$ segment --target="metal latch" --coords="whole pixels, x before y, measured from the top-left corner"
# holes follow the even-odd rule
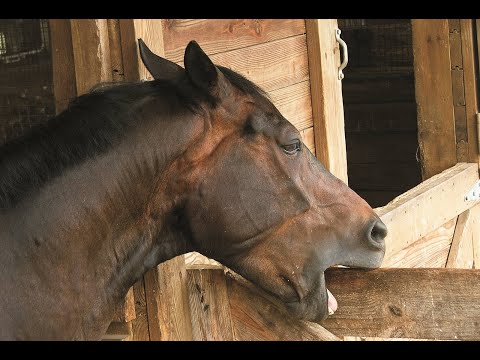
[[[480,200],[480,180],[476,182],[470,191],[466,194],[465,199],[465,200],[469,201],[473,201]]]
[[[341,34],[341,30],[339,29],[335,29],[335,34],[337,42],[338,42],[343,53],[343,60],[338,70],[338,79],[342,81],[344,77],[343,68],[344,70],[348,63],[348,49],[347,45],[343,39],[342,40],[340,36]]]

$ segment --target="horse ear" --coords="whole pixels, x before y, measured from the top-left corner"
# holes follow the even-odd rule
[[[210,59],[200,47],[197,42],[192,40],[189,43],[186,48],[184,56],[184,62],[186,73],[193,84],[209,93],[213,93],[218,84],[219,76],[216,67]]]
[[[140,54],[142,61],[145,66],[154,78],[155,79],[162,79],[166,80],[176,77],[179,72],[183,71],[182,67],[176,64],[153,53],[147,46],[144,41],[140,38],[138,42]]]

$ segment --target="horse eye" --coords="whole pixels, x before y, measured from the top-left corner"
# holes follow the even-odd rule
[[[289,155],[293,155],[299,151],[300,151],[301,147],[300,144],[301,144],[299,140],[295,140],[291,143],[282,145],[281,146],[284,152]]]

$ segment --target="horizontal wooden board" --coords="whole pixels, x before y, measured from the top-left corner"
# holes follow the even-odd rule
[[[442,225],[442,226],[416,241],[409,246],[393,254],[386,256],[381,267],[410,268],[444,268],[448,258],[457,220],[456,216],[455,218]]]
[[[395,337],[404,338],[466,340],[480,340],[480,270],[448,269],[382,269],[367,271],[348,269],[331,269],[326,272],[327,286],[337,299],[339,306],[335,314],[322,322],[323,326],[338,336],[365,336],[391,338]]]
[[[269,94],[273,102],[283,116],[295,126],[300,131],[313,126],[312,109],[310,89],[310,85],[309,81],[305,81],[270,92]]]
[[[417,167],[417,162],[416,158],[418,143],[416,131],[409,133],[366,133],[362,134],[356,133],[352,133],[346,134],[347,154],[347,158],[348,164],[376,164],[381,163],[382,170],[388,167],[395,167],[399,163],[408,163],[412,164],[413,168]],[[418,165],[418,173],[420,169]],[[394,162],[396,164],[389,164]]]
[[[406,191],[421,183],[421,175],[416,169],[416,163],[396,163],[395,166],[383,166],[375,163],[371,164],[363,164],[349,163],[348,168],[348,175],[350,180],[349,184],[353,189],[366,190],[401,191]]]
[[[351,79],[349,82],[347,77],[343,82],[342,85],[344,104],[361,104],[410,102],[415,102],[415,93],[414,80],[413,76],[409,77],[405,76],[405,77],[384,78],[378,77],[371,77],[367,79],[357,80]]]
[[[197,41],[205,52],[210,55],[222,52],[229,51],[254,45],[298,35],[305,33],[305,21],[302,19],[166,19],[162,21],[165,51],[166,58],[176,62],[183,61],[184,50],[189,41],[193,40]]]
[[[345,120],[345,129],[347,133],[354,132],[385,132],[390,131],[403,132],[407,131],[416,132],[417,130],[416,104],[413,102],[374,103],[358,104],[345,104],[344,108]]]
[[[410,245],[419,239],[438,228],[475,204],[475,202],[465,200],[465,195],[478,179],[478,165],[474,163],[460,163],[431,178],[398,197],[384,207],[375,209],[377,213],[388,227],[388,234],[386,238],[386,254],[387,258]]]

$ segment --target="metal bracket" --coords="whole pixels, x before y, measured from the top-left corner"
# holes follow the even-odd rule
[[[466,194],[465,199],[465,200],[470,201],[476,201],[480,200],[480,180],[476,182],[470,191]]]
[[[341,30],[339,29],[335,29],[335,34],[336,40],[339,44],[343,52],[343,61],[340,66],[338,70],[338,79],[342,81],[344,77],[343,68],[344,70],[348,63],[348,49],[347,45],[343,39],[342,40],[340,36],[341,34]]]

